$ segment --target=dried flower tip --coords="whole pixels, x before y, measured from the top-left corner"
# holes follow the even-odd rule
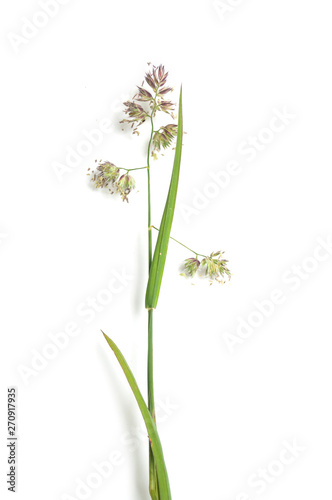
[[[120,193],[122,200],[128,202],[128,196],[130,193],[135,187],[135,182],[134,178],[127,173],[127,174],[122,175],[116,185],[117,192]]]
[[[91,175],[93,175],[92,180],[97,188],[101,188],[106,187],[110,184],[115,183],[119,176],[119,169],[113,164],[109,162],[104,162],[99,165],[96,170],[91,172]]]
[[[196,258],[190,258],[185,260],[184,271],[185,271],[184,275],[187,277],[191,277],[192,278],[196,273],[201,264],[199,260]]]

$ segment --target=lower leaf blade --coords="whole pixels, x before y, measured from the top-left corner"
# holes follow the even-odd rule
[[[171,500],[171,494],[167,471],[164,459],[163,452],[158,432],[154,421],[142,395],[140,391],[134,376],[130,368],[121,352],[114,342],[103,332],[102,332],[108,344],[113,351],[120,365],[123,370],[137,402],[146,426],[149,437],[157,471],[160,497],[160,500]]]

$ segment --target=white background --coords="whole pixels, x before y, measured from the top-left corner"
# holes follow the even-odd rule
[[[41,2],[19,0],[1,5],[2,103],[0,214],[1,304],[1,496],[12,498],[6,488],[6,386],[18,387],[18,470],[17,499],[63,500],[84,498],[75,492],[79,481],[97,479],[94,466],[118,451],[123,460],[85,499],[147,500],[147,440],[143,433],[133,454],[123,438],[141,425],[141,417],[120,368],[99,332],[101,328],[120,345],[146,395],[146,313],[143,306],[146,281],[146,172],[136,173],[138,192],[130,194],[130,204],[90,188],[86,170],[101,158],[128,168],[144,166],[149,125],[142,127],[139,139],[120,130],[121,104],[142,81],[148,62],[166,65],[175,100],[183,83],[185,141],[177,207],[172,234],[202,254],[224,249],[233,277],[225,286],[192,283],[179,276],[179,264],[191,254],[174,243],[170,244],[166,273],[155,318],[155,380],[157,400],[169,409],[160,411],[160,430],[174,500],[193,499],[228,500],[329,498],[331,494],[331,285],[332,255],[318,249],[320,239],[331,239],[331,6],[329,1],[263,0],[224,1],[231,8],[225,14],[211,1],[64,1],[53,17],[41,16]],[[106,118],[113,128],[73,169],[58,179],[54,162],[65,164],[68,148],[74,148]],[[21,366],[31,369],[35,352],[42,353],[51,338],[74,321],[80,332],[43,367],[23,379]],[[172,151],[153,165],[153,224],[159,225],[174,156]],[[90,321],[78,311],[107,287],[115,272],[133,277]],[[239,171],[222,187],[211,184],[213,173],[222,176],[230,161],[237,161]],[[269,317],[257,316],[257,304],[270,299],[276,288],[281,298]],[[267,132],[276,109],[293,116],[280,132]],[[278,457],[293,440],[302,449],[290,464],[282,465]],[[269,145],[259,142],[260,152],[243,153],[249,137],[269,138]],[[239,324],[256,319],[260,325],[248,331],[245,340],[238,335]],[[268,470],[268,478],[254,487],[247,481],[262,468]],[[19,38],[27,28],[27,20],[46,24],[32,31],[25,41]],[[240,340],[231,351],[227,338]]]

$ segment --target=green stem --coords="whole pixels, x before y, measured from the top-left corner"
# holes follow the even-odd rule
[[[156,423],[154,393],[153,370],[153,309],[148,310],[148,407],[154,422]],[[159,492],[157,471],[153,453],[152,450],[151,443],[149,443],[149,489],[152,500],[159,500]]]
[[[148,360],[147,373],[148,395],[148,407],[154,421],[156,423],[154,393],[153,370],[153,309],[148,310]],[[150,164],[151,148],[153,139],[154,129],[153,117],[156,106],[156,101],[158,89],[157,89],[150,117],[151,125],[151,133],[148,146],[147,159],[148,200],[148,260],[149,274],[152,261],[152,242],[151,219],[151,187]],[[149,489],[152,500],[159,500],[159,492],[157,472],[153,454],[152,451],[151,444],[149,444]]]
[[[195,254],[196,256],[207,257],[206,255],[200,254],[191,249],[182,243],[171,236],[170,235],[170,239],[171,239],[187,249],[191,252]],[[156,229],[158,231],[160,230],[154,226],[149,226],[152,228]]]
[[[152,309],[148,311],[148,405],[151,415],[156,423],[155,413],[154,394],[153,371],[153,311]]]

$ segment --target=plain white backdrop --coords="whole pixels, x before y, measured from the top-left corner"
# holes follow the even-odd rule
[[[101,158],[128,168],[144,166],[149,125],[142,127],[140,138],[121,131],[122,104],[142,81],[148,62],[166,65],[176,101],[183,83],[184,148],[176,214],[171,234],[202,254],[224,249],[233,277],[226,285],[193,284],[178,275],[181,262],[191,254],[174,243],[170,244],[164,280],[155,319],[155,384],[159,410],[160,430],[174,500],[187,499],[232,500],[329,498],[332,492],[331,319],[332,236],[331,219],[331,4],[327,1],[254,0],[135,2],[19,0],[1,5],[1,181],[0,185],[1,339],[1,498],[13,498],[7,490],[6,407],[7,386],[18,387],[18,466],[17,499],[52,500],[87,499],[148,500],[147,439],[138,410],[119,366],[100,333],[101,328],[119,344],[146,395],[146,316],[144,298],[147,274],[146,177],[144,170],[135,175],[138,191],[130,195],[130,204],[92,189],[85,171]],[[160,223],[174,156],[172,151],[153,165],[153,225]],[[100,144],[91,144],[92,130],[102,129]],[[69,152],[80,150],[91,137],[83,155],[68,159]]]

